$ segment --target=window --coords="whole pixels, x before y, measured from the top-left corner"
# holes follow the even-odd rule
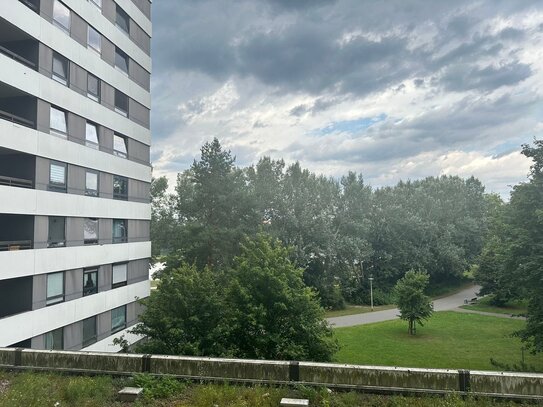
[[[128,117],[128,96],[125,94],[117,90],[115,90],[115,110],[116,112],[121,114],[126,117]]]
[[[65,217],[59,217],[53,216],[48,219],[49,226],[48,231],[48,247],[63,247],[66,245],[65,230]]]
[[[86,136],[85,145],[94,149],[99,149],[99,143],[97,126],[94,124],[87,122],[86,125]]]
[[[82,346],[85,347],[91,345],[97,341],[97,320],[96,316],[94,316],[83,320],[83,341]]]
[[[113,197],[114,199],[123,200],[128,200],[128,179],[125,177],[114,175],[113,178]]]
[[[53,16],[53,20],[54,24],[61,28],[69,33],[70,29],[70,25],[71,19],[70,10],[63,4],[59,0],[54,0]]]
[[[129,18],[128,14],[117,5],[116,10],[116,23],[117,27],[118,27],[127,34],[129,34]]]
[[[56,273],[47,274],[47,283],[46,288],[47,292],[46,301],[46,305],[51,305],[59,303],[64,301],[64,272],[58,272]]]
[[[112,333],[116,332],[125,328],[126,326],[126,306],[122,306],[118,308],[116,308],[111,310],[111,329]]]
[[[44,334],[44,348],[48,350],[63,350],[63,328],[59,328]]]
[[[98,292],[98,286],[97,282],[98,270],[96,269],[91,269],[87,270],[84,270],[83,279],[83,296],[95,294]]]
[[[87,96],[93,100],[100,102],[100,80],[92,74],[88,73],[87,80]]]
[[[91,2],[101,9],[102,7],[102,0],[90,0]]]
[[[116,47],[115,52],[115,66],[128,75],[129,71],[129,59],[127,55],[123,51]]]
[[[84,244],[98,244],[98,218],[84,218]]]
[[[101,35],[94,28],[89,25],[88,26],[87,45],[99,53],[101,53]]]
[[[113,266],[112,281],[112,288],[116,288],[127,284],[127,264],[125,263],[123,264],[114,264]]]
[[[86,170],[85,183],[85,195],[89,196],[93,196],[97,197],[99,194],[99,186],[98,188],[99,180],[99,176],[97,172],[96,171]]]
[[[48,189],[52,191],[61,192],[66,192],[66,172],[67,164],[55,162],[50,162],[50,172]]]
[[[114,134],[114,154],[120,157],[127,158],[127,142],[126,138],[117,134]]]
[[[63,138],[67,138],[67,127],[66,112],[52,106],[50,108],[50,133],[62,136]]]
[[[113,219],[113,243],[120,243],[127,242],[127,222],[126,220],[118,219]]]
[[[64,85],[68,86],[69,68],[69,63],[67,59],[54,51],[53,55],[52,66],[52,78],[58,82]]]

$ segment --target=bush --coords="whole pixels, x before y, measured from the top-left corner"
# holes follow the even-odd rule
[[[184,391],[186,387],[186,384],[172,377],[155,377],[148,374],[138,374],[134,376],[134,385],[143,388],[143,396],[147,399],[163,399],[171,397]]]

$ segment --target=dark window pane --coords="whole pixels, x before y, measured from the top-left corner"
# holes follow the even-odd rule
[[[127,240],[127,233],[126,220],[117,219],[113,219],[113,243],[119,243],[126,242]]]
[[[69,67],[68,60],[62,56],[54,52],[53,56],[52,77],[58,82],[67,85],[68,83],[68,77]]]
[[[129,17],[127,13],[118,6],[117,5],[116,12],[116,25],[122,30],[126,33],[129,34]]]
[[[89,346],[91,344],[96,342],[97,336],[96,320],[96,316],[94,316],[83,320],[83,347]]]
[[[49,218],[48,241],[48,247],[64,247],[66,243],[65,232],[65,217],[59,217],[53,216]]]
[[[129,70],[129,63],[128,56],[121,50],[117,48],[116,47],[115,54],[115,66],[127,74],[128,74]]]
[[[87,44],[93,49],[99,53],[101,52],[101,36],[95,29],[90,26],[88,26],[88,33]]]
[[[63,350],[63,328],[60,328],[49,332],[43,335],[45,336],[44,340],[44,345],[45,349],[52,350]]]
[[[92,270],[85,271],[83,277],[83,295],[85,296],[97,293],[98,292],[98,288],[97,279],[98,273],[96,269],[92,269]]]
[[[128,96],[121,92],[117,90],[115,90],[115,111],[125,116],[127,116],[128,112]]]
[[[113,178],[113,199],[127,200],[128,198],[128,179],[125,177],[123,177],[115,175]]]
[[[88,73],[87,96],[90,98],[98,102],[100,102],[100,82],[98,78]]]

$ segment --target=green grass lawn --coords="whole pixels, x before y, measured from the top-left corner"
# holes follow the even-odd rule
[[[525,321],[453,312],[438,312],[422,327],[418,327],[416,336],[407,335],[407,322],[399,320],[334,329],[341,347],[337,355],[337,362],[357,364],[413,367],[491,370],[498,370],[490,364],[490,357],[510,365],[519,363],[521,359],[521,344],[519,340],[508,335],[524,326]],[[532,365],[539,371],[543,371],[543,355],[534,356],[525,351],[525,363]]]
[[[526,302],[520,301],[513,301],[506,304],[502,307],[498,307],[491,304],[492,296],[486,296],[479,300],[477,304],[471,305],[467,305],[461,306],[461,308],[479,311],[496,313],[513,315],[524,314],[527,312],[527,306]]]

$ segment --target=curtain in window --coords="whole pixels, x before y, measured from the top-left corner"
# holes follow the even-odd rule
[[[59,273],[47,274],[47,302],[46,300],[47,305],[52,304],[63,301],[64,289],[64,278],[63,271]]]
[[[64,112],[53,107],[51,107],[50,114],[50,128],[55,131],[65,134],[67,133],[66,118],[65,112]]]
[[[114,285],[120,283],[122,283],[127,281],[127,264],[121,264],[117,265],[113,265],[113,271],[112,284]]]

